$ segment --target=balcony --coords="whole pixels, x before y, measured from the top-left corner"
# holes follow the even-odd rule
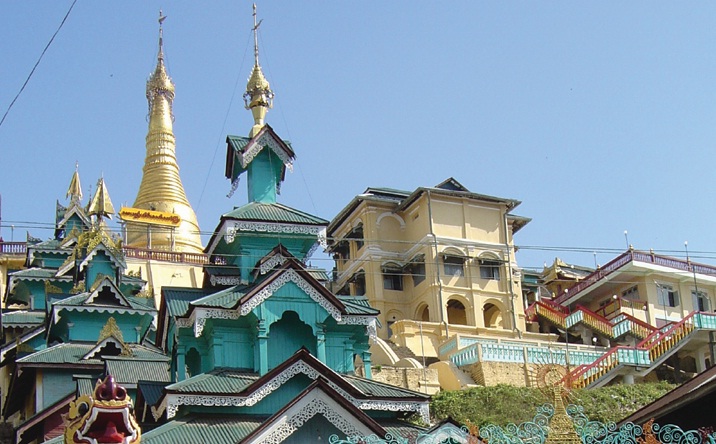
[[[7,255],[25,255],[27,251],[27,242],[8,242],[2,241],[0,244],[0,254]]]

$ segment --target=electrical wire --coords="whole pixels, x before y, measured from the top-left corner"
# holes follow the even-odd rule
[[[59,26],[41,53],[38,59],[18,92],[8,107],[2,118],[0,121],[0,128],[7,118],[9,112],[29,82],[36,69],[44,56],[46,52],[65,23],[75,5],[78,0],[73,0],[73,1],[64,17],[61,22]]]

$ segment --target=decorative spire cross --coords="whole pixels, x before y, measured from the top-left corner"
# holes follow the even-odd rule
[[[164,58],[163,55],[163,21],[168,17],[163,15],[162,11],[160,8],[158,21],[159,25],[159,48],[158,59],[162,62]]]
[[[255,63],[251,74],[248,80],[246,91],[243,96],[246,108],[251,110],[254,120],[254,125],[250,133],[250,137],[256,135],[264,125],[266,113],[272,107],[273,103],[274,94],[270,87],[269,83],[264,76],[259,63],[258,36],[258,29],[263,20],[257,21],[256,4],[253,4],[253,17],[254,25],[252,29],[254,36],[254,49]]]
[[[253,17],[254,25],[252,29],[254,37],[254,48],[255,66],[259,66],[259,59],[258,36],[258,29],[261,24],[263,19],[257,22],[256,4],[254,2],[253,7]]]

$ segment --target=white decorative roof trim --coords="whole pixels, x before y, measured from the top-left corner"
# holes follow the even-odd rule
[[[111,307],[81,306],[55,306],[53,309],[53,324],[56,324],[61,318],[59,311],[63,310],[67,311],[84,312],[109,313],[126,314],[148,314],[153,310],[151,310]]]
[[[194,325],[194,334],[196,338],[200,337],[202,333],[207,319],[223,319],[236,320],[241,316],[238,311],[219,308],[214,308],[210,309],[204,308],[196,308],[191,316],[194,318],[193,327]]]
[[[308,225],[284,223],[256,222],[240,221],[226,221],[224,239],[227,244],[233,243],[237,232],[243,231],[272,233],[285,234],[299,234],[318,235],[325,227],[316,225]]]
[[[212,275],[210,278],[210,282],[212,286],[221,285],[238,285],[242,284],[242,280],[241,280],[240,276],[220,276]]]
[[[293,415],[284,420],[269,436],[261,440],[262,443],[271,444],[280,444],[307,422],[317,414],[321,414],[334,426],[347,436],[361,436],[359,430],[339,413],[334,407],[330,406],[320,398],[314,398]]]
[[[229,319],[234,320],[247,315],[284,285],[289,282],[293,282],[312,299],[327,311],[337,322],[341,323],[343,316],[339,310],[317,290],[293,269],[288,269],[250,299],[237,310],[220,308],[205,308],[197,307],[188,318],[176,318],[176,326],[182,328],[188,328],[193,326],[195,337],[200,337],[202,333],[207,319]],[[364,321],[365,317],[353,317],[356,318],[345,322],[351,324],[368,325],[371,318]]]
[[[266,132],[256,140],[249,149],[239,156],[242,168],[246,168],[249,163],[266,147],[270,148],[281,160],[288,169],[292,171],[292,160],[275,140],[274,138],[270,136],[268,132]]]
[[[336,321],[340,322],[342,318],[341,312],[317,290],[303,278],[294,269],[288,269],[270,283],[245,303],[241,305],[240,310],[241,315],[244,316],[248,314],[280,288],[288,282],[293,282],[312,299],[327,311]]]
[[[157,409],[155,418],[160,417],[166,408],[168,419],[174,417],[180,405],[232,407],[253,406],[288,381],[294,376],[301,373],[314,380],[322,376],[317,370],[303,361],[298,361],[290,366],[247,397],[219,395],[198,395],[168,394]],[[352,404],[360,409],[418,412],[426,423],[429,423],[429,406],[426,401],[422,403],[410,401],[366,400],[359,400],[353,397],[333,382],[327,379],[328,385]]]
[[[366,330],[371,340],[375,340],[377,336],[377,329],[376,318],[373,316],[344,316],[337,324],[350,325],[366,325]]]
[[[280,253],[275,255],[261,265],[259,269],[260,274],[262,275],[267,273],[277,266],[285,263],[289,259]]]

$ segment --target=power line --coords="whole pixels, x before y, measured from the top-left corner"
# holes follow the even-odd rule
[[[43,50],[39,57],[19,91],[10,104],[7,109],[3,116],[0,120],[0,127],[3,124],[10,110],[25,88],[40,62],[48,49],[63,26],[72,10],[77,0],[74,0],[70,6],[59,26]]]

